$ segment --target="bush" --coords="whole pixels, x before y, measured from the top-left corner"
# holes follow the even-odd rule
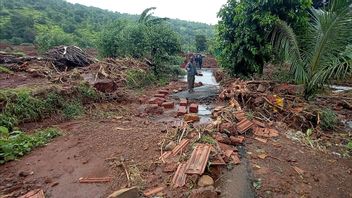
[[[35,43],[38,47],[41,52],[44,52],[56,46],[63,45],[73,45],[77,44],[73,35],[66,33],[59,27],[55,27],[43,29],[39,30],[35,40]]]
[[[50,140],[60,135],[59,130],[54,128],[50,128],[38,131],[32,135],[26,134],[20,131],[14,131],[10,133],[6,127],[0,127],[0,164],[4,163],[8,161],[13,160],[24,155],[32,150],[33,148],[45,145]]]
[[[84,112],[84,108],[82,104],[80,102],[76,101],[71,101],[63,106],[63,108],[62,112],[65,118],[68,119],[72,119],[82,115]]]
[[[0,65],[0,73],[10,74],[13,73],[12,71],[5,67]]]
[[[335,128],[338,122],[337,116],[335,112],[328,108],[326,108],[322,110],[321,109],[320,116],[321,121],[320,122],[322,129],[326,130],[333,129]]]

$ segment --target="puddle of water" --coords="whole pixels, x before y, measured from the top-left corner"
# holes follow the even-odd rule
[[[352,87],[344,86],[332,85],[328,86],[333,89],[336,89],[332,92],[336,93],[346,91],[352,90]]]
[[[211,69],[200,69],[202,70],[198,70],[198,72],[203,74],[203,76],[196,76],[195,81],[196,82],[201,82],[206,85],[218,85],[218,83],[216,81],[214,76],[213,75],[213,70]],[[187,76],[188,75],[184,76],[181,80],[185,82],[187,81]]]

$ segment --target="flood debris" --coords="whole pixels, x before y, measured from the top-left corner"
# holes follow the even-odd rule
[[[113,178],[111,177],[82,177],[80,178],[79,179],[79,183],[102,183],[111,182]]]
[[[32,190],[27,193],[26,194],[19,197],[20,198],[45,198],[45,195],[43,190],[41,189],[35,189],[37,190]]]

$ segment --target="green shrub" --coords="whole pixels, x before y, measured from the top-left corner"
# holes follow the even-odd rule
[[[216,140],[209,135],[204,135],[200,138],[199,142],[202,143],[212,144],[215,145],[216,144]]]
[[[71,101],[63,106],[63,108],[62,112],[65,118],[68,119],[72,119],[82,115],[84,112],[84,108],[80,102],[76,101]]]
[[[100,96],[98,92],[90,86],[87,84],[81,84],[77,87],[77,91],[79,96],[82,101],[82,102],[89,101],[94,101],[98,100]]]
[[[12,71],[5,67],[0,65],[0,73],[10,74],[13,73]]]
[[[4,163],[8,161],[13,160],[24,155],[32,150],[33,148],[45,145],[50,140],[60,135],[59,130],[54,128],[49,128],[44,130],[38,131],[32,135],[29,135],[20,131],[14,131],[9,133],[6,127],[0,127],[0,164]]]
[[[326,108],[322,110],[321,109],[320,116],[321,121],[320,122],[322,129],[326,130],[330,129],[334,129],[338,122],[337,116],[335,112],[328,108]]]

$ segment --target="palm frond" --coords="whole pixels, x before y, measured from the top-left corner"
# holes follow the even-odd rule
[[[137,21],[140,23],[144,23],[150,18],[152,14],[148,13],[151,11],[156,9],[156,7],[151,7],[146,9],[145,9],[140,16],[139,20]]]
[[[310,62],[309,70],[310,75],[314,75],[319,69],[325,67],[335,60],[341,54],[352,38],[351,28],[352,28],[352,15],[351,9],[348,4],[346,0],[333,0],[330,4],[330,9],[326,11],[323,10],[311,9],[312,20],[309,33],[309,37],[307,40],[307,45],[311,47],[308,51],[307,55],[311,61]]]
[[[304,83],[307,81],[307,77],[306,66],[303,61],[302,58],[298,41],[296,36],[293,30],[285,21],[279,20],[278,20],[272,32],[271,33],[271,41],[274,47],[278,50],[284,50],[284,54],[286,59],[290,62],[292,72],[294,73],[295,79],[298,83]]]

